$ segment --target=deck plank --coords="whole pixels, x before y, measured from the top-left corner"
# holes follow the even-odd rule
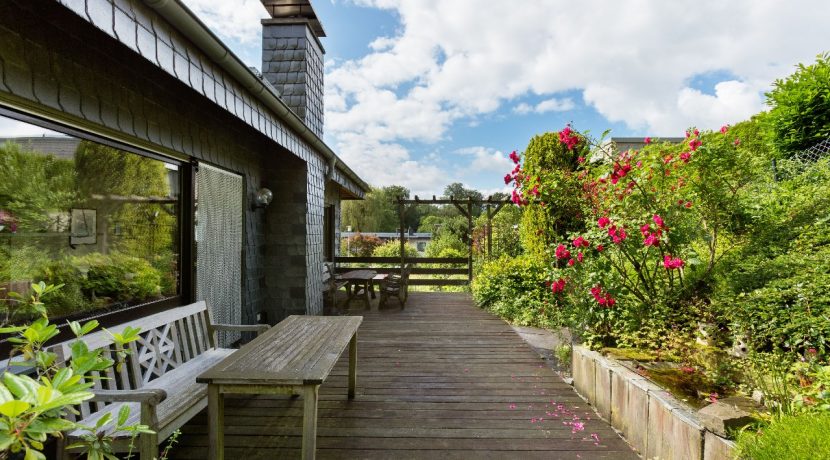
[[[317,452],[318,459],[446,458],[475,459],[508,458],[637,459],[632,449],[527,346],[505,322],[474,306],[468,294],[412,293],[405,310],[353,308],[354,314],[365,316],[359,331],[357,397],[351,401],[346,398],[348,358],[344,353],[320,389]],[[226,455],[230,458],[258,459],[299,458],[302,428],[302,400],[279,396],[227,396],[226,401]],[[207,451],[207,415],[201,412],[184,427],[179,442],[171,452],[170,459],[202,459]],[[573,422],[584,423],[584,430],[573,430]]]

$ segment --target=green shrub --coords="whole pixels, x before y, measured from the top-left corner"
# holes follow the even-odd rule
[[[541,259],[527,256],[514,258],[504,257],[483,264],[474,278],[472,285],[472,293],[477,304],[511,322],[519,325],[558,328],[563,324],[559,305],[553,299],[547,286],[547,268]]]
[[[83,294],[82,285],[84,275],[78,267],[72,264],[71,257],[46,263],[41,269],[38,278],[51,285],[64,285],[61,289],[51,294],[44,302],[50,316],[58,317],[90,309],[93,307],[92,302]]]
[[[372,257],[401,257],[400,240],[390,240],[374,249],[372,253]],[[404,245],[405,257],[414,258],[418,256],[418,252],[416,247],[408,243]]]
[[[794,460],[825,459],[830,458],[830,412],[821,414],[808,414],[793,416],[783,416],[774,420],[767,426],[762,427],[758,432],[744,431],[738,436],[738,458],[749,460],[775,460],[790,459]]]
[[[773,90],[767,93],[767,102],[771,107],[767,121],[773,136],[773,141],[777,149],[785,155],[807,149],[830,137],[830,52],[818,56],[814,64],[807,66],[799,63],[797,72],[786,78],[775,82]]]
[[[529,198],[530,191],[536,183],[540,184],[539,188],[545,197],[546,203],[542,205],[538,203],[525,208],[521,218],[520,233],[521,241],[526,253],[541,256],[554,241],[584,227],[581,204],[581,183],[576,173],[580,163],[579,158],[588,156],[587,144],[583,139],[575,149],[569,150],[559,139],[559,133],[549,132],[532,138],[525,151],[522,165],[523,183],[525,198]]]

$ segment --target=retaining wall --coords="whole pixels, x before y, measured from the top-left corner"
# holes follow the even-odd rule
[[[612,359],[604,357],[598,353],[579,346],[574,346],[572,371],[574,388],[595,407],[600,416],[609,422],[626,437],[628,441],[644,458],[670,460],[729,460],[733,459],[734,443],[705,430],[696,413],[686,407],[666,391]]]

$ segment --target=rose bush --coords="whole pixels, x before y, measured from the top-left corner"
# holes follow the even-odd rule
[[[571,219],[566,238],[550,227],[535,229],[557,239],[547,247],[551,256],[550,287],[555,295],[564,297],[571,323],[589,344],[661,347],[669,329],[688,334],[699,321],[711,322],[716,315],[707,299],[716,267],[724,255],[739,244],[748,230],[745,195],[758,174],[760,158],[754,157],[726,127],[719,131],[703,133],[691,128],[682,144],[650,142],[641,150],[615,153],[567,127],[558,133],[559,149],[549,149],[561,157],[542,167],[533,162],[518,163],[510,178],[515,186],[514,201],[521,205],[544,210],[550,216],[562,211],[546,209],[553,203],[577,203],[578,207],[566,209]],[[590,157],[585,156],[591,144],[594,148]],[[566,167],[550,168],[557,163]]]

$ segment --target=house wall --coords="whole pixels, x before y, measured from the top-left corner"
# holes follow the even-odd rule
[[[267,311],[270,323],[291,312],[321,313],[322,214],[325,197],[325,160],[277,118],[159,16],[138,0],[65,0],[60,3],[47,0],[15,0],[0,3],[0,104],[155,152],[207,162],[243,175],[246,188],[242,322],[255,322],[257,312]],[[277,197],[265,212],[249,208],[253,192],[262,186],[271,186]],[[340,185],[362,196],[359,188],[338,171],[331,177]],[[282,218],[287,217],[291,226],[282,226]]]

